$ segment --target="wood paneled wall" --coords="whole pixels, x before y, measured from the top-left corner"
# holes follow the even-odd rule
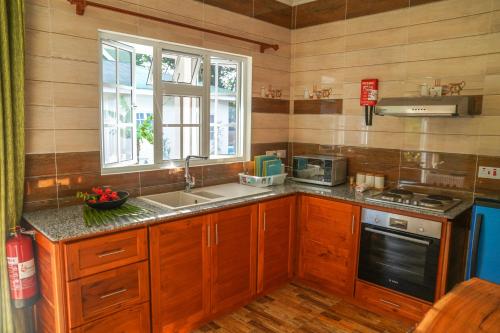
[[[150,193],[181,186],[179,172],[166,170],[135,174],[129,177],[100,176],[99,167],[98,29],[120,32],[253,56],[253,83],[254,109],[252,115],[252,150],[256,155],[271,149],[288,149],[289,156],[298,144],[323,145],[342,148],[353,160],[352,166],[368,164],[371,155],[387,151],[391,158],[380,165],[405,151],[413,152],[426,151],[462,154],[463,160],[497,166],[500,150],[500,0],[446,0],[440,1],[412,0],[413,4],[430,3],[364,16],[354,11],[348,20],[344,16],[333,22],[292,30],[251,17],[221,9],[196,0],[99,0],[104,3],[234,34],[239,34],[281,45],[277,52],[269,50],[262,55],[256,46],[247,43],[177,27],[165,25],[89,7],[84,17],[77,16],[66,0],[26,0],[26,46],[27,50],[26,93],[26,147],[27,151],[26,200],[31,208],[71,203],[74,192],[98,184],[120,184],[135,193]],[[359,103],[359,81],[370,76],[380,78],[380,97],[417,95],[417,84],[439,78],[444,83],[466,80],[465,94],[484,94],[483,115],[474,118],[442,119],[375,117],[372,127],[366,127]],[[306,87],[311,91],[314,83],[323,88],[333,88],[333,98],[342,100],[341,109],[332,114],[296,114],[286,112],[288,101],[301,100]],[[215,167],[209,170],[218,179],[206,178],[206,184],[229,179],[243,165]],[[499,192],[497,182],[476,179],[474,167],[473,182],[466,182],[465,187],[475,186],[486,194]],[[258,98],[261,87],[270,85],[283,91],[283,101],[272,101]],[[426,169],[400,163],[397,167],[413,181]],[[473,172],[468,162],[459,172]],[[359,1],[347,0],[347,7],[351,6]]]
[[[210,29],[242,35],[267,42],[279,44],[280,48],[277,52],[268,49],[263,55],[255,45],[209,34],[150,21],[89,7],[84,16],[76,16],[74,7],[65,0],[26,0],[26,163],[25,200],[27,209],[62,206],[75,203],[75,191],[85,191],[96,185],[110,185],[128,190],[132,195],[155,193],[183,188],[183,169],[173,169],[117,175],[100,176],[99,148],[99,68],[98,33],[99,29],[203,47],[234,53],[253,56],[253,96],[260,96],[260,88],[270,86],[282,90],[283,101],[262,100],[259,109],[252,113],[252,149],[259,154],[269,149],[286,149],[288,144],[289,120],[288,107],[291,61],[290,41],[291,35],[288,29],[256,19],[227,11],[192,0],[140,0],[100,0],[100,2],[148,14],[206,27]],[[199,185],[207,185],[237,180],[237,173],[244,169],[242,162],[193,169]],[[273,115],[273,103],[281,104],[279,113]]]
[[[500,156],[500,0],[445,0],[391,11],[318,25],[292,31],[292,99],[302,100],[306,86],[311,91],[314,83],[323,88],[333,88],[333,97],[343,99],[343,115],[313,115],[293,114],[291,121],[290,140],[294,142],[396,149],[431,151]],[[464,95],[484,94],[483,115],[471,118],[446,119],[374,117],[373,126],[366,128],[359,100],[360,80],[366,78],[379,78],[380,97],[413,96],[418,94],[418,83],[430,83],[439,78],[443,84],[466,81]]]
[[[282,89],[283,99],[289,100],[290,70],[290,30],[256,19],[227,11],[192,0],[166,0],[162,1],[150,0],[102,0],[101,2],[143,13],[203,26],[215,30],[247,36],[270,43],[277,43],[280,47],[279,51],[268,50],[263,54],[259,52],[258,46],[223,37],[141,19],[96,8],[89,7],[84,16],[76,16],[74,7],[65,0],[26,0],[26,46],[27,50],[26,77],[26,148],[28,154],[99,151],[99,127],[98,118],[99,93],[98,88],[99,74],[98,29],[123,33],[253,56],[253,95],[260,96],[260,87],[272,84],[273,88]],[[288,141],[288,134],[280,135],[288,130],[288,114],[269,125],[266,116],[260,117],[258,112],[254,117],[254,142],[277,142]],[[270,129],[270,135],[262,133],[262,129]]]

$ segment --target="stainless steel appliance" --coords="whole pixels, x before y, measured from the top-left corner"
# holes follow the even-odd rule
[[[451,117],[479,115],[482,111],[482,97],[478,96],[440,96],[436,97],[407,97],[383,98],[379,101],[375,110],[375,115],[383,115],[403,117]]]
[[[358,278],[388,288],[428,301],[433,302],[435,293],[441,233],[441,223],[433,221],[368,209],[362,209],[361,239],[358,270]]]
[[[398,206],[411,207],[417,207],[421,209],[438,212],[444,212],[452,208],[460,203],[461,199],[453,198],[448,196],[435,194],[427,194],[415,193],[409,190],[394,188],[366,198],[366,201],[385,203],[390,203]]]
[[[308,156],[293,156],[293,175],[292,179],[296,181],[322,185],[332,186],[344,183],[346,182],[346,173],[347,165],[345,157],[317,155],[312,155]]]

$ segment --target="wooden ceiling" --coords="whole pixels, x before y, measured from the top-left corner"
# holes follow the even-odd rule
[[[434,2],[442,0],[317,0],[313,1],[309,0],[194,0],[200,2],[244,15],[256,18],[280,26],[291,29],[296,29],[336,21],[379,13]]]

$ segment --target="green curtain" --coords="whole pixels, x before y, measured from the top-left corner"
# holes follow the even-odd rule
[[[23,203],[24,165],[24,29],[24,0],[0,0],[0,150],[0,332],[5,333],[25,331],[24,327],[18,325],[11,308],[6,266],[5,242],[8,231],[20,221]]]

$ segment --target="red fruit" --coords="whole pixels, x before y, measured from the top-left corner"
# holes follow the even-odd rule
[[[103,190],[99,187],[94,187],[96,188],[92,188],[92,191],[98,195],[102,195],[103,194]]]
[[[106,188],[104,192],[107,194],[109,194],[113,191],[109,188]]]
[[[95,204],[96,202],[96,200],[95,199],[91,199],[87,201],[89,202],[87,203]]]

